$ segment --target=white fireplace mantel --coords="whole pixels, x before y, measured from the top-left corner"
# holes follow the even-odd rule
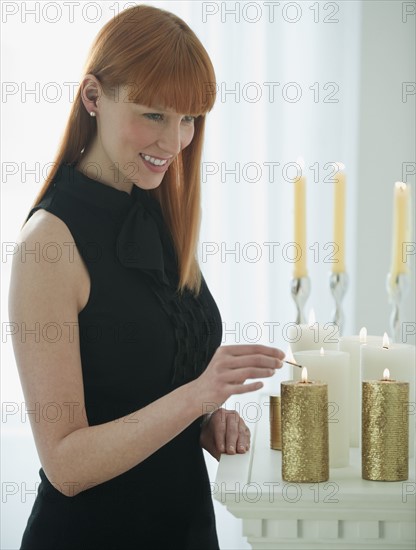
[[[254,549],[284,550],[297,549],[333,550],[337,548],[348,550],[356,549],[369,550],[415,549],[415,500],[416,490],[414,460],[409,465],[409,480],[402,482],[384,482],[366,481],[361,478],[361,457],[359,449],[350,449],[350,467],[331,469],[328,482],[316,483],[288,483],[281,479],[281,452],[269,448],[269,400],[267,395],[261,395],[258,402],[257,417],[252,429],[252,444],[249,452],[241,455],[222,455],[212,493],[215,499],[224,504],[233,515],[243,520],[243,534]]]

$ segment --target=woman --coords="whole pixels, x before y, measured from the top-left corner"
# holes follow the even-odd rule
[[[271,376],[282,363],[283,351],[263,346],[221,346],[221,318],[196,261],[200,206],[200,167],[205,117],[214,104],[215,76],[209,57],[194,33],[175,14],[139,4],[104,25],[91,50],[54,166],[26,219],[19,238],[28,251],[36,247],[43,252],[33,261],[20,258],[14,261],[9,301],[10,321],[40,326],[41,339],[12,340],[27,408],[39,408],[38,419],[30,418],[41,465],[38,493],[22,539],[21,549],[96,549],[138,548],[217,549],[218,545],[211,494],[202,447],[218,459],[221,453],[247,452],[251,434],[238,414],[219,408],[229,396],[260,389],[262,382],[243,383],[248,379]]]

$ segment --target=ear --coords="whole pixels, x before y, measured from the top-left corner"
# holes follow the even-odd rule
[[[97,116],[99,109],[98,100],[101,96],[102,92],[102,88],[100,83],[96,77],[91,74],[86,74],[81,83],[81,99],[85,108],[89,114],[93,113],[95,114],[90,116]]]

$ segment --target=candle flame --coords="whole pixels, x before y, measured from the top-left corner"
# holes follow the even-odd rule
[[[389,339],[387,333],[385,332],[383,336],[383,345],[382,347],[386,349],[389,349],[390,343],[389,344]]]
[[[406,184],[403,182],[398,181],[396,182],[395,183],[395,187],[401,190],[401,191],[405,191],[407,188]]]
[[[290,344],[287,349],[287,351],[285,355],[285,359],[293,363],[297,363],[296,362],[293,355],[292,350]]]
[[[303,367],[301,373],[301,379],[302,383],[307,383],[308,379],[307,374],[307,368],[305,367]]]
[[[313,308],[311,308],[309,314],[308,322],[308,326],[311,327],[315,324],[316,320],[315,313]]]
[[[366,327],[362,327],[359,334],[360,342],[361,343],[366,343],[367,341],[367,331]]]
[[[390,372],[388,368],[385,368],[383,372],[383,380],[390,380]]]
[[[320,355],[323,356],[324,356],[324,349],[322,346],[320,350]]]
[[[296,163],[300,166],[301,172],[305,171],[304,170],[305,162],[304,163],[304,158],[300,156],[297,159]]]
[[[341,162],[335,162],[334,164],[336,165],[337,169],[337,171],[344,171],[345,169],[345,165]]]

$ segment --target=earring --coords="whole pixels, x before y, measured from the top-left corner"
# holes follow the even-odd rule
[[[96,115],[97,114],[93,111],[91,111],[90,114],[91,117],[95,117]]]

